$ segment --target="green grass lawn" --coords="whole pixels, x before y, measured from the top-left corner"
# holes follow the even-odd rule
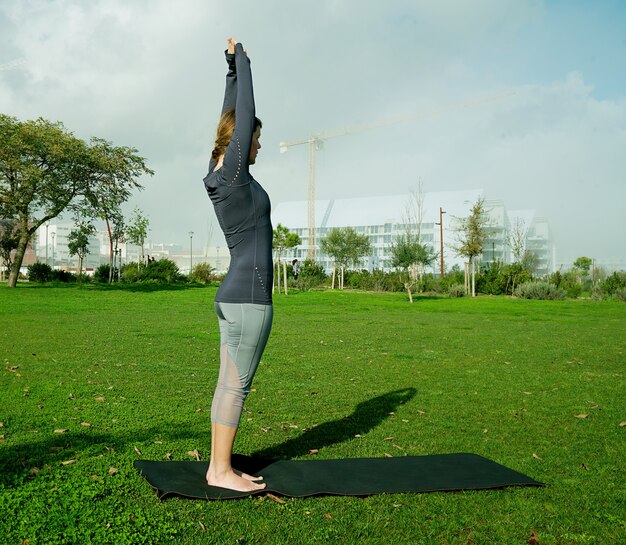
[[[402,294],[312,292],[276,297],[274,328],[246,405],[235,449],[240,453],[305,459],[417,455],[460,452],[477,453],[546,483],[545,488],[513,488],[491,491],[288,499],[283,505],[267,497],[218,502],[171,499],[162,502],[133,468],[135,458],[189,460],[191,450],[207,458],[210,445],[210,405],[218,369],[218,330],[213,308],[214,288],[147,288],[41,287],[22,285],[15,289],[0,287],[0,544],[127,544],[136,543],[227,544],[525,544],[535,529],[539,544],[626,544],[626,441],[626,392],[625,385],[626,304],[584,301],[544,302],[497,298],[458,299],[420,298],[411,306]]]

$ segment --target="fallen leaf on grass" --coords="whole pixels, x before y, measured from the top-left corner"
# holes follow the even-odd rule
[[[333,518],[331,514],[327,513],[326,514],[325,512],[324,517],[328,519],[332,519]]]
[[[106,398],[101,396],[94,399],[96,400],[94,401],[98,402],[102,402],[106,401]]]
[[[529,545],[540,545],[539,542],[538,535],[537,531],[533,529],[532,531],[531,529],[531,536],[528,540]]]
[[[361,434],[355,434],[355,436],[353,437],[360,438],[361,436]]]
[[[311,449],[310,451],[309,449],[309,454],[314,455],[318,453],[319,452],[318,449]]]
[[[172,454],[168,452],[168,453],[165,454],[165,458],[169,461],[171,461],[172,457]]]
[[[392,446],[400,450],[404,451],[406,449],[404,449],[398,445],[396,444],[392,444]]]
[[[65,466],[73,464],[77,462],[77,459],[73,459],[69,460],[61,462],[61,465]]]
[[[108,471],[109,475],[113,475],[117,473],[119,469],[112,466],[111,466]]]
[[[533,452],[532,457],[538,460],[544,460],[541,457],[534,453]]]
[[[582,464],[581,464],[580,468],[584,470],[588,470],[589,469],[584,463]]]
[[[394,457],[390,454],[385,452],[384,455],[389,458],[390,458]]]
[[[190,457],[194,458],[198,461],[200,461],[201,460],[200,455],[197,449],[190,451],[187,452],[187,455],[191,456]]]
[[[197,410],[196,408],[196,413],[200,413],[204,412],[204,409],[202,408],[198,408]]]
[[[584,419],[588,417],[588,414],[579,414],[574,416],[576,417],[574,418]]]
[[[4,423],[2,422],[0,422],[0,428],[4,428]]]
[[[421,415],[427,414],[426,413],[426,412],[421,410],[417,410],[417,413]]]
[[[5,435],[3,434],[4,435],[0,435],[0,441],[4,441],[5,439]]]
[[[37,475],[41,470],[39,468],[35,467],[34,467],[30,470],[30,474]]]
[[[207,529],[205,525],[200,521],[198,521],[199,524],[203,532],[207,532]]]
[[[623,422],[620,422],[619,426],[621,427],[625,427],[626,425],[626,421],[621,421]]]
[[[388,437],[383,440],[387,441],[391,441],[395,440],[395,437]]]
[[[285,504],[286,502],[286,501],[270,493],[268,493],[267,496],[269,498],[277,503],[281,504]]]
[[[81,424],[80,425],[84,427],[90,427],[91,425],[90,423],[86,422],[81,422]]]
[[[115,451],[114,447],[111,447],[105,446],[106,450],[110,452],[114,452]]]
[[[137,455],[142,456],[142,452],[136,447],[134,447],[134,451],[135,451]]]
[[[66,429],[55,429],[54,432],[55,433],[59,434],[63,434],[69,430]]]

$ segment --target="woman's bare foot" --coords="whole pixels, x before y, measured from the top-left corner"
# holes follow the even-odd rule
[[[221,474],[214,474],[209,471],[206,475],[207,484],[213,486],[244,492],[248,492],[265,489],[266,485],[265,483],[255,483],[252,479],[257,480],[261,479],[257,477],[252,477],[246,474],[232,470]]]

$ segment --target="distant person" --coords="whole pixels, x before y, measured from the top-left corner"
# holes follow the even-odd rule
[[[296,280],[298,279],[299,271],[299,263],[298,259],[293,259],[292,264],[292,269],[293,275]]]
[[[272,240],[273,232],[270,217],[270,199],[265,191],[249,172],[249,166],[255,163],[260,144],[261,122],[256,116],[250,62],[241,44],[229,37],[226,58],[229,68],[226,78],[225,98],[214,147],[204,183],[229,248],[231,258],[230,267],[215,296],[215,308],[220,330],[220,371],[211,409],[212,434],[211,457],[206,479],[209,485],[241,491],[250,491],[266,488],[261,477],[254,477],[234,469],[231,464],[232,450],[244,403],[269,336],[273,319],[272,292],[273,278],[272,255]]]

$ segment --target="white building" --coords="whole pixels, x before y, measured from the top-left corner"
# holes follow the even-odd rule
[[[78,272],[79,264],[79,260],[78,256],[70,256],[68,245],[68,235],[76,226],[70,222],[65,223],[63,222],[54,223],[50,222],[39,227],[34,244],[36,254],[38,261],[46,263],[56,269],[62,269],[74,272]],[[89,252],[85,257],[83,264],[83,272],[91,272],[97,268],[101,263],[100,250],[100,244],[97,236],[91,236],[89,239]]]
[[[351,226],[359,233],[368,235],[372,246],[372,254],[362,259],[360,266],[371,271],[376,268],[391,270],[391,245],[397,236],[404,233],[407,206],[411,201],[411,194],[329,200],[317,200],[315,205],[316,241],[316,260],[328,271],[332,270],[332,259],[322,253],[319,246],[320,240],[333,228]],[[443,212],[443,226],[444,266],[447,271],[455,265],[463,268],[464,258],[458,256],[453,248],[458,244],[458,234],[456,230],[458,219],[467,217],[473,204],[484,195],[481,189],[463,191],[433,192],[424,194],[421,234],[422,242],[432,245],[438,253],[441,241],[439,221],[441,208]],[[482,259],[483,263],[500,260],[506,263],[511,261],[511,253],[506,241],[512,225],[509,213],[501,201],[485,200],[485,206],[488,217],[488,228],[491,233],[486,243]],[[286,258],[303,260],[307,257],[308,239],[307,217],[308,209],[306,201],[278,203],[272,214],[272,222],[275,227],[279,222],[301,237],[302,243]],[[523,211],[527,224],[527,248],[537,253],[540,265],[536,272],[541,275],[552,271],[554,251],[546,219],[535,217],[534,211]],[[432,267],[432,272],[439,272],[440,264],[438,260]]]

